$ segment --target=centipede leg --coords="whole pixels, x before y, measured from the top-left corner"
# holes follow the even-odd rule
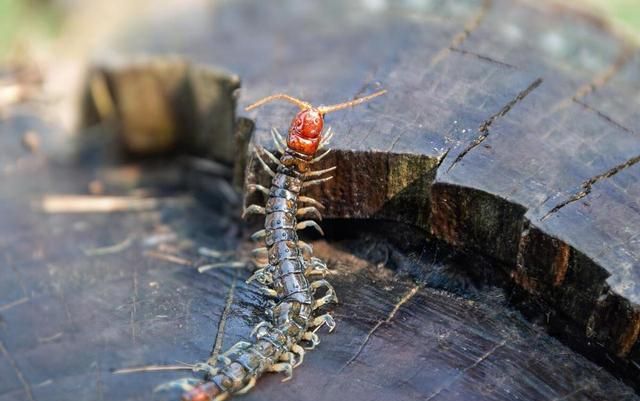
[[[322,183],[326,182],[334,178],[332,177],[334,176],[330,176],[328,177],[322,178],[306,181],[303,183],[302,188],[307,188],[314,185],[318,185]]]
[[[309,350],[313,350],[320,342],[320,340],[316,333],[309,331],[310,332],[305,332],[302,336],[302,340],[309,342],[311,344],[308,346],[304,347],[304,349]]]
[[[322,229],[317,222],[316,222],[312,220],[306,220],[301,222],[296,225],[296,230],[302,230],[310,227],[316,229],[321,235],[325,235]]]
[[[312,171],[305,174],[305,178],[311,178],[318,177],[326,173],[336,170],[337,166],[333,166],[322,170]]]
[[[304,352],[305,354],[304,348],[299,345],[294,344],[291,349],[291,350],[282,354],[279,360],[282,362],[286,362],[291,364],[292,368],[295,368],[301,364],[304,358]]]
[[[320,221],[322,221],[322,216],[319,210],[314,206],[310,206],[306,207],[303,207],[298,209],[296,213],[296,217],[300,218],[301,217],[306,217],[310,215]]]
[[[297,200],[301,203],[311,204],[319,209],[325,209],[324,205],[318,201],[310,197],[304,196],[299,196]]]
[[[226,366],[232,363],[232,360],[226,354],[219,355],[215,358],[220,362],[225,366]]]
[[[245,209],[242,215],[242,218],[246,217],[249,214],[262,214],[262,215],[266,214],[266,211],[264,207],[254,204],[253,204],[245,208]]]
[[[271,273],[267,271],[269,269],[265,268],[260,268],[255,271],[246,281],[246,283],[249,283],[255,280],[256,281],[261,284],[266,286],[267,285],[271,285],[273,282],[273,277]]]
[[[311,160],[310,163],[311,164],[313,164],[320,161],[321,160],[331,152],[331,149],[327,149],[325,152]]]
[[[327,304],[334,302],[337,303],[338,301],[335,291],[331,285],[325,280],[318,280],[318,281],[311,283],[310,287],[314,290],[321,287],[326,287],[326,294],[321,298],[315,300],[312,306],[312,309],[315,310],[320,308]]]
[[[284,138],[280,132],[275,127],[271,129],[271,134],[275,145],[278,150],[281,154],[285,153],[284,149],[286,148],[286,142]]]
[[[337,302],[337,298],[335,298],[335,295],[331,294],[334,296],[323,296],[323,297],[319,299],[314,301],[312,308],[314,310],[321,308],[326,305],[333,302]]]
[[[263,240],[266,236],[267,232],[265,229],[260,229],[262,230],[257,231],[253,234],[252,234],[250,238],[255,241]]]
[[[282,164],[278,158],[269,151],[263,147],[257,144],[255,145],[256,151],[264,153],[270,160],[278,166],[282,166]]]
[[[337,302],[337,298],[335,290],[331,284],[326,280],[321,279],[313,282],[310,285],[311,290],[316,293],[316,290],[324,287],[326,289],[326,293],[325,297],[329,296],[334,300]]]
[[[325,315],[318,316],[314,318],[311,322],[310,326],[318,328],[322,326],[322,325],[326,325],[328,327],[329,331],[330,332],[331,332],[335,329],[336,325],[334,318],[329,314],[323,314]]]
[[[334,134],[334,132],[330,126],[326,131],[321,140],[319,145],[318,150],[322,149],[328,145]]]
[[[257,381],[257,378],[254,376],[252,376],[247,384],[241,389],[236,392],[236,394],[241,395],[246,393],[252,389],[255,385]]]
[[[291,364],[292,368],[295,368],[296,364],[296,355],[292,352],[289,351],[284,353],[280,356],[279,361],[284,362]]]
[[[253,259],[252,261],[255,266],[259,269],[261,269],[268,265],[268,256],[266,252],[262,252],[260,249],[256,250],[254,248],[253,253]],[[261,263],[261,262],[265,262],[266,263]]]
[[[293,374],[292,367],[293,366],[289,363],[285,362],[280,362],[282,363],[278,363],[271,365],[268,369],[268,371],[276,373],[285,373],[285,378],[281,381],[287,381],[291,379]]]
[[[261,322],[255,326],[250,335],[258,340],[262,338],[272,326],[269,322],[263,321]]]
[[[305,264],[305,275],[324,275],[329,273],[326,263],[320,259],[316,257],[311,257],[309,261]]]
[[[252,256],[257,257],[266,256],[268,255],[268,251],[266,247],[258,247],[260,248],[256,248],[251,251],[252,255]]]
[[[326,272],[330,272],[327,265],[322,259],[315,257],[311,258],[311,263],[314,270],[318,270]]]
[[[257,184],[248,184],[247,187],[247,191],[251,193],[252,192],[258,191],[268,196],[269,194],[269,189],[264,186]]]
[[[304,257],[311,257],[313,253],[313,249],[311,245],[302,240],[298,240],[298,245],[300,248]]]
[[[263,286],[264,287],[259,287],[261,292],[267,296],[273,298],[277,298],[278,296],[278,294],[276,290]]]
[[[262,158],[259,152],[255,152],[256,157],[260,163],[262,168],[271,176],[274,177],[276,174]]]
[[[258,268],[262,268],[268,265],[268,256],[267,252],[263,252],[254,250],[252,263]]]
[[[291,352],[299,357],[298,358],[297,360],[293,365],[294,368],[298,366],[302,363],[304,359],[305,351],[303,347],[297,344],[294,344],[291,348]]]

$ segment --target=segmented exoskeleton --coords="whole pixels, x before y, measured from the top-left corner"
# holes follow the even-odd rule
[[[274,100],[284,100],[299,106],[301,110],[292,121],[285,141],[276,130],[272,131],[276,147],[282,155],[278,158],[267,150],[256,145],[256,157],[260,164],[272,177],[271,188],[252,184],[248,190],[263,192],[268,198],[265,206],[251,205],[245,209],[245,213],[265,214],[264,228],[253,235],[252,239],[264,241],[264,247],[254,249],[254,255],[265,263],[256,263],[257,269],[248,281],[261,283],[264,293],[279,301],[271,308],[271,321],[258,324],[254,330],[255,343],[239,342],[219,358],[222,366],[198,365],[197,370],[205,370],[209,381],[198,385],[184,394],[183,401],[223,400],[232,395],[245,393],[253,387],[258,377],[265,372],[284,372],[287,379],[291,377],[292,369],[303,361],[305,350],[301,344],[307,345],[306,349],[313,349],[319,342],[316,331],[325,324],[331,332],[336,325],[331,315],[316,312],[326,304],[337,301],[334,289],[323,277],[327,271],[326,264],[312,255],[311,246],[298,239],[297,231],[307,228],[314,228],[323,233],[317,222],[306,217],[321,218],[322,204],[311,198],[300,195],[302,189],[319,184],[333,178],[325,175],[336,168],[312,171],[311,167],[325,156],[330,150],[316,156],[317,151],[326,146],[332,135],[330,128],[322,135],[325,114],[357,105],[380,95],[386,91],[380,91],[371,95],[347,102],[331,106],[314,107],[307,103],[284,94],[269,96],[249,106],[246,111]],[[276,166],[275,172],[263,157]]]

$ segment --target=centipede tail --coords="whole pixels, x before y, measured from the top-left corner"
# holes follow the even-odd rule
[[[261,285],[265,294],[275,297],[277,301],[269,312],[270,320],[261,322],[253,331],[254,343],[240,342],[218,358],[218,365],[200,364],[199,370],[207,372],[207,380],[188,391],[182,397],[182,401],[220,401],[249,391],[261,375],[267,372],[280,372],[285,374],[285,380],[291,378],[293,368],[302,363],[306,349],[313,349],[320,343],[316,331],[325,324],[331,332],[336,325],[331,315],[319,312],[325,305],[338,301],[334,289],[324,277],[327,270],[326,263],[313,255],[311,246],[298,239],[297,231],[312,227],[322,233],[322,229],[314,219],[321,220],[320,209],[325,207],[314,199],[299,195],[306,186],[319,184],[327,180],[326,174],[334,171],[334,167],[313,172],[310,167],[327,153],[316,157],[316,151],[327,143],[322,138],[324,114],[359,104],[385,92],[381,91],[367,97],[328,107],[314,108],[307,103],[283,94],[276,95],[260,100],[247,109],[253,108],[273,100],[285,100],[297,105],[302,109],[292,121],[285,144],[277,131],[272,132],[277,147],[283,153],[279,159],[263,148],[256,148],[256,156],[261,166],[273,177],[269,188],[254,184],[248,189],[269,195],[265,206],[250,205],[244,213],[265,214],[264,228],[251,237],[264,242],[264,247],[256,249],[255,255],[266,257],[266,264],[260,266],[248,281],[254,281]],[[268,160],[277,166],[274,170],[267,162]]]

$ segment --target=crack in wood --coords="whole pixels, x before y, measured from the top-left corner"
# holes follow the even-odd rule
[[[586,109],[595,113],[600,117],[606,121],[612,124],[618,128],[630,134],[636,134],[632,130],[623,125],[616,121],[612,118],[601,111],[595,108],[584,102],[577,99],[573,99],[574,102],[582,106]]]
[[[591,192],[593,185],[600,181],[611,177],[623,170],[634,165],[640,161],[640,155],[638,155],[602,173],[592,177],[582,183],[580,187],[580,190],[567,199],[557,204],[540,219],[542,221],[544,220],[564,207],[585,197]]]
[[[234,273],[233,277],[228,293],[225,303],[225,306],[219,322],[214,343],[214,345],[210,354],[209,363],[215,363],[218,356],[223,345],[224,333],[226,322],[230,313],[230,310],[233,303],[234,295],[235,290],[237,281],[237,269],[234,269]]]
[[[448,147],[444,153],[438,158],[436,166],[435,165],[435,170],[438,170],[448,155],[451,150],[451,147]]]
[[[338,373],[341,373],[358,358],[368,343],[372,336],[378,329],[381,325],[386,324],[391,322],[391,321],[402,306],[417,294],[419,290],[423,288],[423,285],[417,285],[410,289],[396,304],[385,320],[379,320],[366,335],[363,341],[354,355],[339,369]]]
[[[8,350],[5,346],[1,339],[0,342],[0,353],[3,354],[8,361],[11,367],[14,371],[18,379],[22,385],[24,392],[26,396],[29,401],[34,401],[34,399],[31,387],[29,383],[22,372],[18,366],[16,361]]]
[[[512,69],[519,68],[514,65],[495,59],[491,57],[470,51],[454,47],[450,47],[449,50],[455,52],[459,53],[463,55],[471,56],[479,59],[485,61],[502,66]]]
[[[465,24],[462,31],[457,33],[450,42],[448,46],[438,52],[430,61],[429,66],[432,67],[444,60],[451,52],[454,48],[458,48],[471,34],[474,31],[478,28],[488,13],[492,6],[492,0],[483,0],[482,4],[479,9]]]
[[[494,345],[491,349],[477,359],[471,364],[460,371],[452,380],[448,381],[445,385],[441,387],[424,400],[426,401],[430,401],[457,382],[461,378],[470,370],[477,366],[491,356],[495,352],[499,349],[506,345],[506,340],[499,343]]]
[[[472,150],[483,142],[489,135],[489,129],[496,119],[500,118],[507,114],[517,103],[521,101],[542,84],[543,80],[542,78],[537,78],[514,98],[510,101],[500,110],[481,123],[478,129],[480,135],[474,140],[459,154],[448,168],[447,173]]]

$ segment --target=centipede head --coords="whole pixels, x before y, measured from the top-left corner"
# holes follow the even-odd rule
[[[314,108],[300,110],[293,119],[288,130],[287,144],[291,149],[308,156],[311,156],[315,154],[319,145],[324,124],[324,115]]]
[[[248,111],[275,100],[283,100],[296,105],[301,109],[292,120],[288,131],[287,144],[289,148],[301,154],[308,156],[313,156],[316,152],[321,141],[322,134],[324,123],[324,116],[328,113],[340,110],[358,105],[372,99],[385,93],[387,90],[382,90],[373,94],[345,102],[329,106],[325,106],[315,107],[306,102],[283,93],[272,95],[259,100],[244,109]]]

